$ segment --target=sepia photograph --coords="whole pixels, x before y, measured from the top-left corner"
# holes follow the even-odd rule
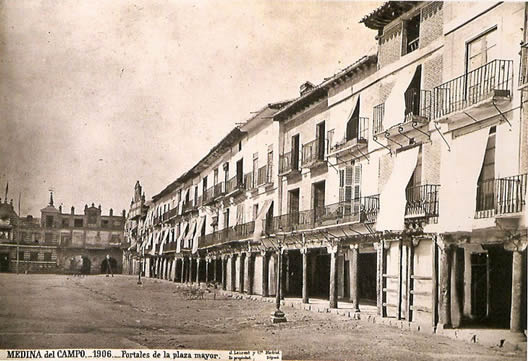
[[[520,1],[169,0],[0,0],[0,360],[238,360],[261,361],[300,360],[444,360],[527,360],[528,130],[528,11],[528,3]]]

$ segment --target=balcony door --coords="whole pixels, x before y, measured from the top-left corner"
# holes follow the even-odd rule
[[[292,170],[298,170],[299,168],[299,160],[300,140],[300,136],[301,135],[297,134],[292,137],[291,158]]]
[[[325,199],[325,181],[321,181],[312,185],[312,208],[314,211],[313,213],[314,217],[314,221],[318,221],[324,213]]]
[[[243,159],[241,159],[236,162],[236,172],[237,182],[238,184],[242,184],[243,182]]]
[[[316,129],[317,147],[317,160],[324,160],[325,146],[325,123],[324,121],[318,124],[317,125]]]
[[[497,30],[494,28],[466,43],[466,50],[467,56],[465,85],[467,101],[470,105],[476,103],[500,85],[496,76],[501,71],[498,69],[492,69],[483,66],[498,58],[497,35]],[[507,81],[506,77],[501,81]]]
[[[295,189],[288,192],[289,197],[288,206],[289,221],[292,223],[288,225],[294,224],[298,224],[299,216],[300,198],[300,194],[299,189]]]
[[[353,111],[347,123],[346,134],[346,141],[351,141],[349,140],[357,139],[359,134],[359,124],[360,102],[360,97],[358,96],[357,102]]]
[[[421,65],[418,65],[415,72],[413,77],[405,93],[405,114],[406,120],[409,115],[413,115],[418,116],[422,114],[420,114],[421,92]]]

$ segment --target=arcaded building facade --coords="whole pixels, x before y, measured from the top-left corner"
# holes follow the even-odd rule
[[[528,82],[525,40],[526,7],[525,3],[387,2],[362,19],[378,41],[377,53],[366,55],[320,84],[304,83],[296,100],[267,104],[243,124],[235,128],[196,165],[152,198],[151,204],[139,216],[131,211],[126,222],[139,229],[134,234],[135,257],[141,261],[143,275],[179,282],[215,282],[225,290],[268,296],[275,295],[279,273],[282,295],[310,303],[312,299],[327,299],[330,308],[338,308],[341,301],[351,302],[355,314],[371,313],[437,331],[452,328],[486,328],[509,329],[513,337],[522,337],[526,328],[527,158],[525,86]],[[277,259],[279,253],[283,262],[278,274]]]

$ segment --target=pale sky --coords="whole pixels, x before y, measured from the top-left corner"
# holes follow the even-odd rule
[[[9,196],[18,208],[18,194],[22,192],[21,213],[38,216],[49,200],[48,188],[53,188],[56,207],[62,202],[67,212],[73,204],[77,213],[83,211],[84,204],[101,204],[105,215],[111,207],[115,213],[128,209],[136,180],[140,180],[149,199],[193,165],[237,123],[250,117],[252,112],[268,103],[298,97],[300,84],[308,80],[316,84],[368,53],[376,52],[375,32],[358,23],[361,17],[379,6],[382,2],[296,1],[110,1],[106,0],[74,1],[6,1],[0,1],[0,196],[4,198],[5,183],[9,181]]]

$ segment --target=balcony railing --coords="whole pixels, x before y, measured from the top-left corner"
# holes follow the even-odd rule
[[[406,188],[406,203],[405,214],[406,218],[423,217],[438,217],[439,207],[439,199],[438,197],[439,185],[425,184],[427,185],[419,185]]]
[[[368,133],[369,117],[359,117],[358,122],[359,127],[357,137],[352,138],[347,140],[347,135],[344,136],[341,141],[337,142],[331,148],[332,152],[340,150],[345,148],[351,145],[355,142],[355,144],[367,144],[368,138]]]
[[[315,163],[324,161],[324,155],[325,147],[321,143],[320,139],[316,139],[311,141],[307,143],[302,146],[302,166],[305,167],[311,165]]]
[[[245,223],[236,225],[233,229],[230,230],[230,239],[233,240],[240,240],[249,238],[253,236],[255,225],[254,221],[252,221]]]
[[[199,247],[205,247],[226,242],[233,241],[241,240],[249,238],[253,236],[254,228],[254,221],[253,221],[237,225],[234,227],[230,227],[199,237]]]
[[[384,128],[383,127],[383,122],[385,111],[385,103],[380,103],[382,104],[376,105],[373,109],[373,128],[374,134],[377,134],[383,132]]]
[[[494,60],[465,74],[438,86],[433,90],[434,108],[434,118],[436,119],[461,110],[495,96],[507,97],[511,96],[513,81],[513,61],[509,60]]]
[[[246,189],[247,190],[251,190],[257,187],[254,181],[253,174],[254,173],[246,173],[244,176],[244,182]]]
[[[214,195],[214,186],[210,186],[212,187],[207,188],[203,194],[202,196],[204,205],[205,204],[209,204],[208,203],[213,201],[215,196]]]
[[[280,174],[284,174],[299,169],[299,163],[298,154],[295,152],[288,152],[279,156],[279,170]]]
[[[225,193],[228,194],[234,193],[236,192],[245,190],[245,185],[243,181],[238,177],[240,176],[235,176],[233,177],[227,181]]]
[[[477,188],[476,211],[475,218],[488,218],[497,215],[503,215],[523,212],[526,202],[527,174],[520,175],[503,178],[486,180],[478,183]]]
[[[271,166],[269,168],[266,164],[266,166],[260,167],[258,170],[258,174],[257,185],[259,186],[273,183],[272,177]]]
[[[405,101],[405,122],[410,121],[414,121],[420,119],[430,120],[431,116],[432,109],[431,90],[423,90],[411,88],[406,91],[404,95]]]
[[[169,211],[169,219],[173,218],[177,216],[179,212],[178,211],[178,206],[177,206],[173,208]]]
[[[268,233],[285,232],[289,232],[295,230],[304,230],[316,227],[342,223],[355,222],[373,223],[376,219],[379,208],[379,195],[373,195],[359,198],[351,201],[341,202],[324,206],[309,210],[289,213],[281,216],[275,216],[269,224],[264,226]]]
[[[225,187],[225,183],[223,182],[218,182],[214,187],[214,198],[217,198],[225,194],[226,189]]]
[[[407,50],[406,54],[410,53],[418,49],[419,47],[419,37],[417,37],[417,38],[413,40],[408,42],[406,51]]]
[[[182,208],[182,212],[185,213],[190,212],[196,209],[197,208],[193,202],[194,201],[187,201],[189,202],[184,202]]]
[[[521,45],[520,61],[519,82],[519,86],[524,86],[528,84],[528,43],[526,43]]]

